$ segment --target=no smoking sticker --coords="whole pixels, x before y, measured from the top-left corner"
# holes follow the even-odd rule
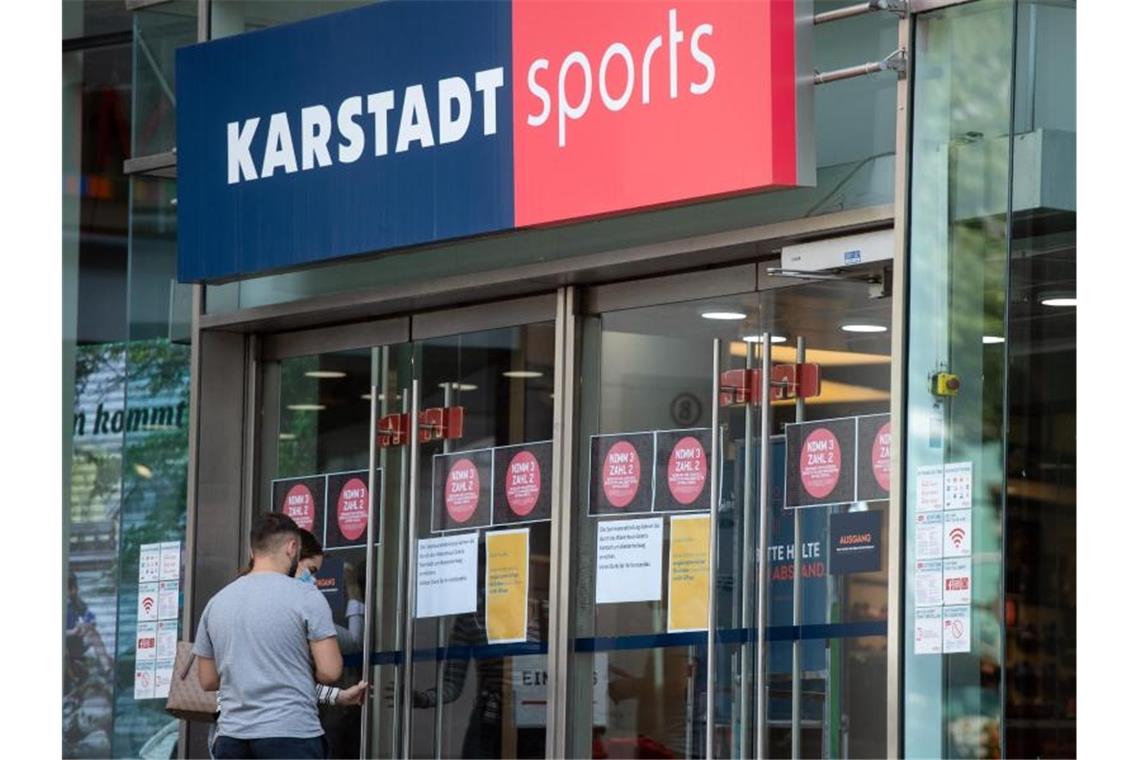
[[[970,615],[971,611],[969,606],[947,606],[942,609],[942,650],[944,654],[957,653],[966,653],[970,652],[971,636]]]

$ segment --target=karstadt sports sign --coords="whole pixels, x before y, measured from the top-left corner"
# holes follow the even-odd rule
[[[371,6],[183,48],[177,52],[179,276],[184,282],[229,278],[346,256],[728,194],[815,183],[810,111],[810,4],[798,0],[458,1],[389,0]]]

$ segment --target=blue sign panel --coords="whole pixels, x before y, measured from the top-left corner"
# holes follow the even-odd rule
[[[326,258],[380,250],[510,228],[514,219],[511,112],[511,4],[506,2],[409,2],[395,0],[310,20],[183,48],[177,51],[179,280],[195,281],[277,270]]]

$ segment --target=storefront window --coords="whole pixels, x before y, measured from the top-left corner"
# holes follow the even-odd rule
[[[999,757],[1002,751],[1003,605],[1003,558],[1005,466],[1004,410],[1005,374],[1003,342],[1008,258],[1014,4],[982,1],[918,15],[915,26],[909,254],[908,394],[905,417],[906,464],[904,621],[904,752],[906,756]]]

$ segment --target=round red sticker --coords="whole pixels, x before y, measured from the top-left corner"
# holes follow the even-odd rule
[[[687,436],[678,441],[673,448],[668,462],[667,477],[668,488],[674,499],[682,505],[692,504],[699,496],[706,482],[708,470],[705,452],[699,440],[691,436]]]
[[[365,482],[358,478],[351,478],[341,488],[337,504],[337,521],[341,534],[347,539],[353,541],[361,537],[366,527],[367,517],[368,489]]]
[[[310,489],[305,484],[296,484],[287,492],[282,512],[290,517],[302,529],[311,531],[315,521],[315,500]]]
[[[889,491],[890,481],[890,461],[891,429],[890,422],[886,422],[879,430],[873,440],[871,455],[871,463],[873,475],[881,488]]]
[[[636,495],[640,480],[640,464],[638,455],[633,445],[626,441],[619,441],[609,448],[603,462],[603,471],[602,488],[607,499],[615,508],[623,508],[629,505]]]
[[[825,497],[832,492],[838,483],[842,458],[839,444],[835,435],[827,428],[818,428],[808,435],[803,444],[800,460],[800,471],[801,481],[808,494],[817,499]]]
[[[508,466],[505,488],[508,506],[515,515],[523,517],[529,514],[538,502],[541,485],[541,474],[537,458],[529,451],[520,451],[511,460]]]
[[[462,523],[467,521],[475,512],[478,505],[480,489],[478,469],[470,459],[462,458],[455,462],[449,471],[445,485],[445,506],[448,513],[455,522]]]

